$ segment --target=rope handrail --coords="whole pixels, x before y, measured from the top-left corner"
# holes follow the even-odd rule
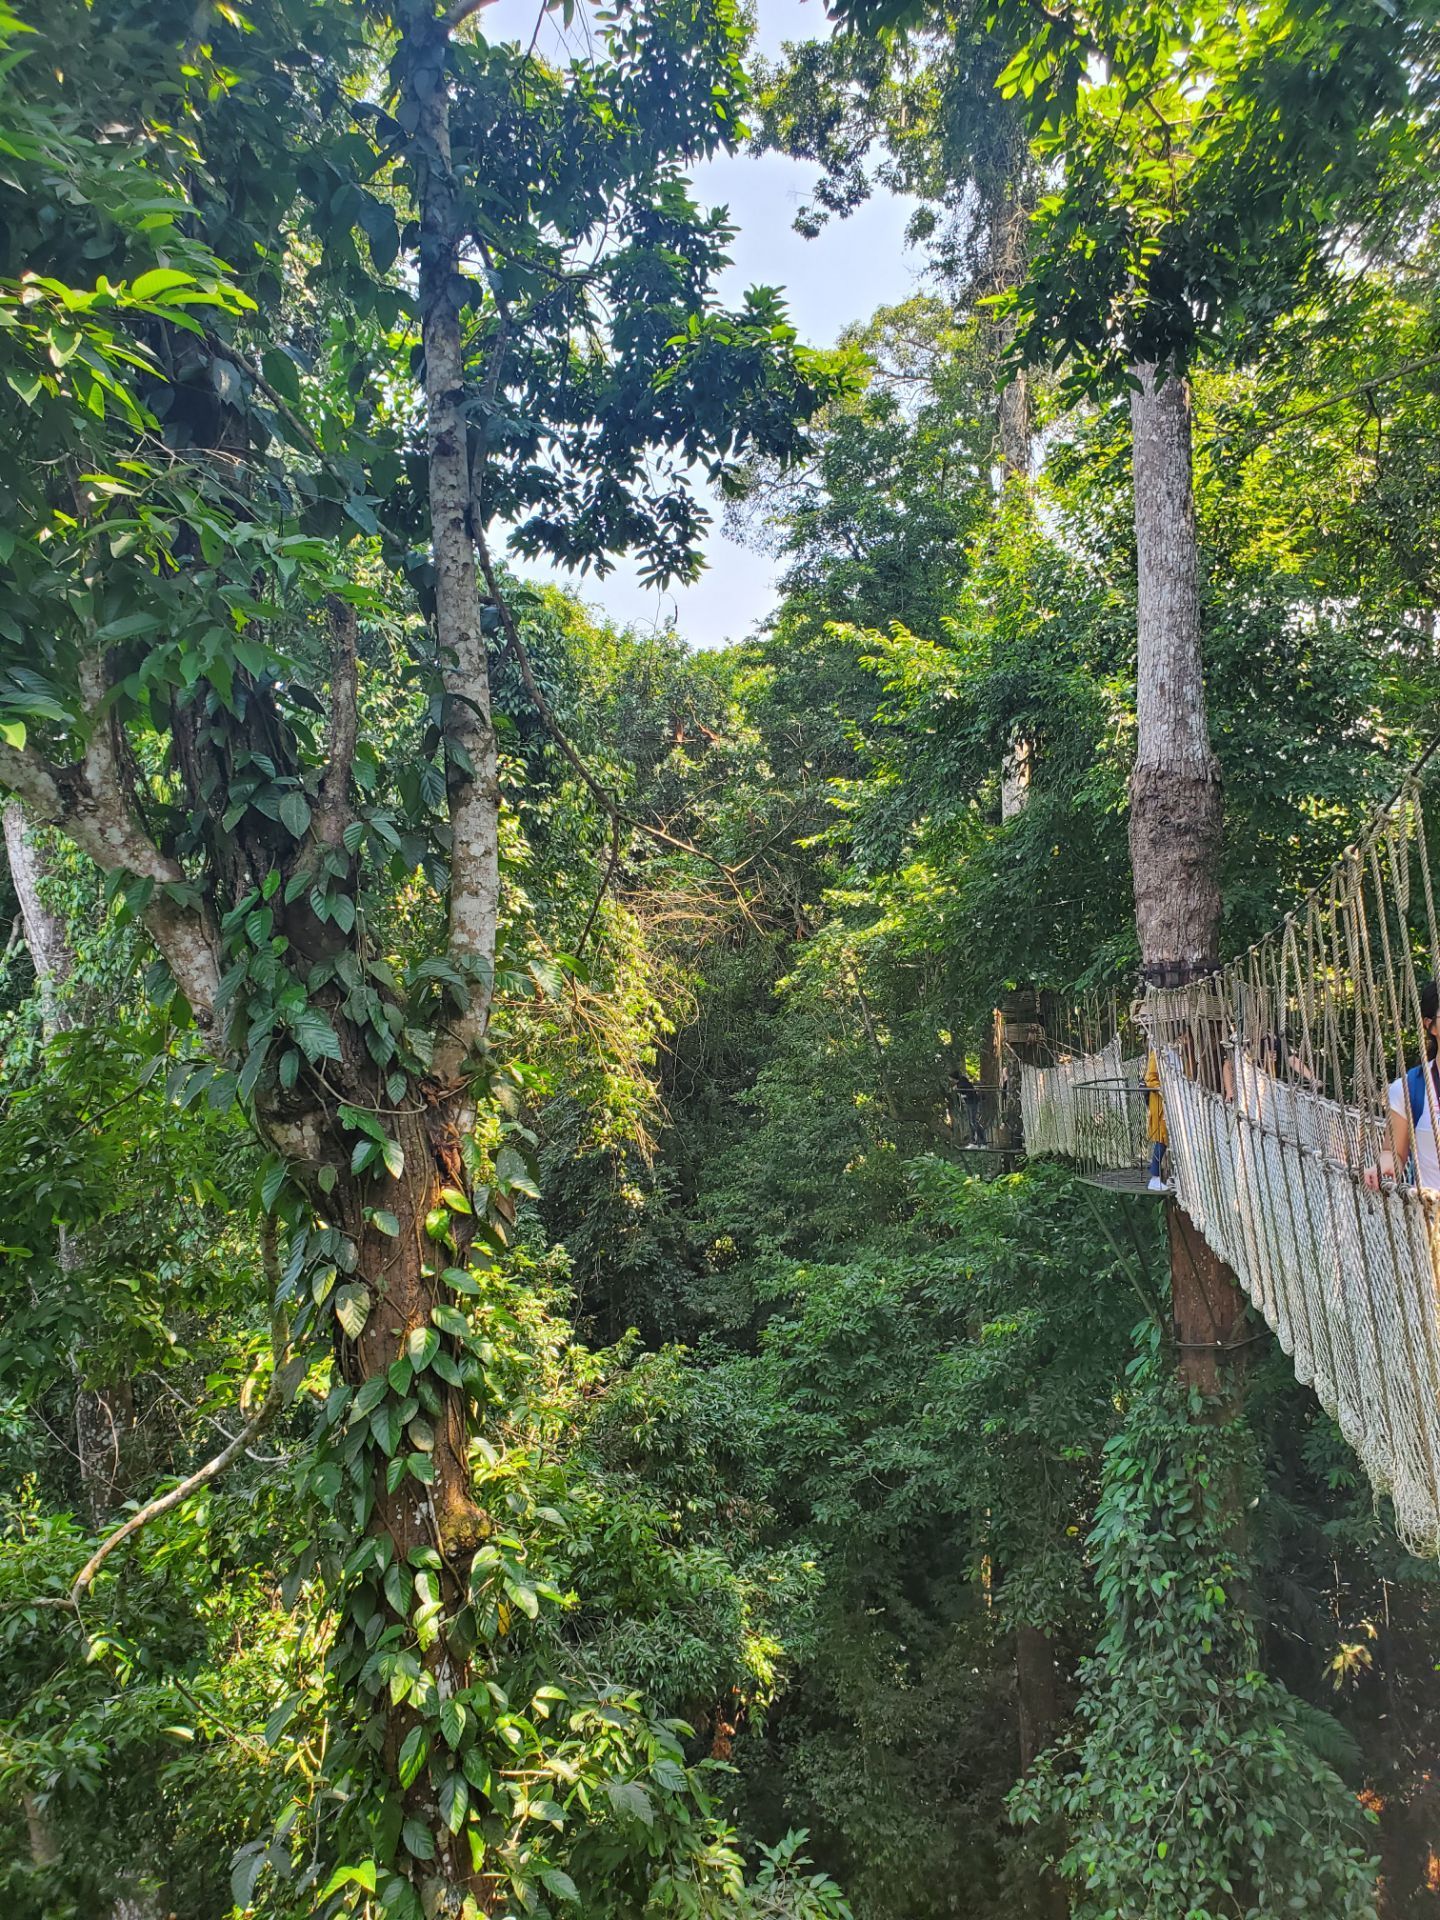
[[[1021,1101],[1027,1151],[1057,1156],[1090,1173],[1139,1167],[1151,1149],[1148,1121],[1163,1111],[1170,1176],[1180,1205],[1241,1285],[1356,1452],[1376,1490],[1392,1496],[1398,1532],[1414,1551],[1440,1555],[1440,1066],[1429,1066],[1440,1004],[1432,984],[1440,961],[1440,928],[1426,822],[1427,777],[1440,771],[1440,735],[1317,886],[1264,937],[1215,972],[1186,985],[1147,988],[1138,1033],[1119,1008],[1076,1010],[1069,1023],[1089,1043],[1043,1069],[1021,1065]],[[1151,1064],[1158,1098],[1147,1107],[1137,1097]]]

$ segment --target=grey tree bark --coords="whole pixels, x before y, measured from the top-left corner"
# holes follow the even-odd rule
[[[451,144],[446,46],[453,28],[470,9],[461,6],[438,18],[430,0],[411,0],[402,17],[409,74],[407,90],[416,118],[413,152],[420,212],[419,298],[421,307],[428,445],[428,477],[435,580],[435,625],[446,696],[447,783],[452,834],[449,944],[451,957],[473,976],[472,1006],[436,1050],[436,1071],[451,1078],[485,1030],[490,996],[485,974],[493,959],[499,903],[499,781],[471,504],[464,354],[456,289],[461,269],[462,226]]]
[[[1132,393],[1134,508],[1138,576],[1137,747],[1131,782],[1130,846],[1143,974],[1154,985],[1181,985],[1215,968],[1221,906],[1218,872],[1221,824],[1221,778],[1209,738],[1201,644],[1200,578],[1193,492],[1191,407],[1188,384],[1176,375],[1162,381],[1155,366],[1136,367],[1139,388]]]
[[[1028,489],[1032,474],[1033,426],[1028,377],[1022,368],[1000,390],[997,412],[997,448],[999,455],[999,489],[1002,499],[1013,484]],[[1016,286],[1024,276],[1029,207],[1022,185],[1018,182],[996,219],[997,243],[993,279],[997,289]],[[1028,797],[1032,768],[1031,742],[1017,735],[1009,744],[1001,769],[1001,814],[1005,822],[1021,813]],[[1011,346],[1013,327],[1002,322],[1000,349],[1002,359]]]
[[[1131,784],[1130,846],[1143,977],[1154,986],[1181,986],[1213,970],[1217,963],[1221,909],[1219,871],[1222,819],[1220,774],[1209,736],[1201,642],[1200,569],[1194,503],[1191,405],[1188,384],[1175,374],[1163,379],[1155,366],[1140,366],[1131,400],[1138,588],[1137,745]],[[1172,1301],[1181,1377],[1208,1395],[1220,1391],[1230,1372],[1221,1359],[1244,1315],[1244,1301],[1233,1272],[1213,1255],[1171,1201],[1170,1234]]]
[[[42,900],[43,858],[29,831],[21,803],[12,797],[3,808],[3,831],[10,872],[20,909],[24,937],[36,974],[44,1027],[48,1034],[66,1023],[59,992],[73,972],[74,960],[62,921]]]

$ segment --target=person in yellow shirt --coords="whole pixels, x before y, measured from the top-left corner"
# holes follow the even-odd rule
[[[1168,1133],[1163,1098],[1160,1089],[1160,1073],[1157,1055],[1153,1049],[1149,1053],[1144,1081],[1147,1092],[1147,1127],[1151,1150],[1148,1187],[1151,1192],[1166,1193],[1170,1191],[1170,1183],[1165,1179],[1163,1171],[1168,1147]]]

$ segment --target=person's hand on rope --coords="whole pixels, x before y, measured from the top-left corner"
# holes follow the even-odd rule
[[[1381,1151],[1378,1165],[1371,1165],[1366,1167],[1363,1174],[1363,1183],[1369,1191],[1379,1193],[1387,1182],[1392,1186],[1396,1180],[1394,1156],[1389,1151]]]

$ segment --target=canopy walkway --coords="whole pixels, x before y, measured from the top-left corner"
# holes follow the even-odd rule
[[[1024,1142],[1030,1155],[1058,1157],[1098,1184],[1144,1187],[1138,1175],[1150,1153],[1144,1076],[1153,1050],[1169,1143],[1169,1174],[1179,1203],[1240,1284],[1355,1451],[1375,1488],[1392,1496],[1400,1536],[1416,1553],[1440,1554],[1440,1159],[1440,1072],[1427,1069],[1422,990],[1440,963],[1440,939],[1421,791],[1433,749],[1316,890],[1269,936],[1218,973],[1185,988],[1150,991],[1134,1009],[1078,1008],[1047,1042],[1045,1065],[1019,1065]]]

